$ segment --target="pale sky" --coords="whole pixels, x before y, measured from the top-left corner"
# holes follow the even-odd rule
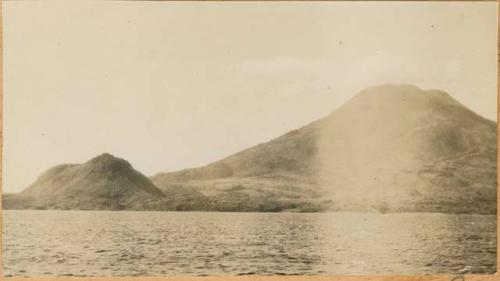
[[[383,83],[410,83],[425,89],[442,89],[482,116],[496,120],[497,34],[496,2],[402,2],[398,3],[354,2],[146,2],[3,1],[4,65],[4,192],[18,192],[31,183],[45,170],[56,164],[84,162],[104,151],[126,159],[137,169],[147,175],[203,165],[298,128],[326,115],[365,87]]]

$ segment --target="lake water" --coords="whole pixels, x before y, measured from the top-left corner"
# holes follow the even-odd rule
[[[138,275],[142,276],[215,275],[257,274],[262,275],[287,274],[316,274],[327,275],[350,274],[454,274],[466,266],[472,267],[472,273],[489,274],[496,272],[496,217],[485,215],[460,215],[417,213],[392,214],[356,213],[224,213],[202,212],[123,212],[101,211],[3,211],[3,273],[8,276],[85,276]]]

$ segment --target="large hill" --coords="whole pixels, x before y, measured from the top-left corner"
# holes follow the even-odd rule
[[[216,162],[203,167],[156,175],[151,179],[162,190],[189,188],[196,190],[215,201],[221,210],[259,209],[258,202],[266,202],[266,208],[295,209],[306,211],[340,210],[422,211],[496,213],[496,123],[481,117],[465,107],[443,91],[433,90],[425,91],[410,85],[385,85],[366,89],[329,115],[304,127]]]
[[[106,154],[79,165],[61,165],[49,170],[23,192],[5,197],[4,206],[8,208],[130,209],[160,210],[272,211],[336,211],[340,210],[394,212],[411,211],[424,212],[471,213],[496,213],[496,154],[497,148],[496,123],[479,116],[442,91],[434,90],[425,91],[410,85],[385,85],[366,89],[326,117],[301,128],[203,167],[193,168],[175,172],[160,173],[148,179],[135,170],[125,161]]]

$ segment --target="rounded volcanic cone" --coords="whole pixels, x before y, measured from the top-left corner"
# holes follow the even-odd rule
[[[82,164],[67,164],[54,167],[45,172],[31,185],[25,190],[16,196],[23,199],[38,208],[65,208],[88,209],[117,209],[126,208],[143,203],[142,201],[163,197],[163,193],[145,176],[136,170],[125,160],[115,157],[110,154],[104,153]]]

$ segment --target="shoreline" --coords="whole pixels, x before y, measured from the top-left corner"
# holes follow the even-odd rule
[[[350,214],[382,215],[412,214],[447,215],[472,215],[493,216],[497,217],[497,214],[485,213],[456,213],[436,212],[420,211],[390,212],[385,212],[385,213],[365,211],[336,211],[314,212],[281,211],[277,212],[263,212],[241,211],[217,211],[215,210],[211,211],[189,210],[178,211],[172,210],[168,211],[154,210],[118,210],[96,209],[2,209],[2,212],[7,211],[67,211],[69,212],[74,211],[97,212],[118,212],[145,213],[155,212],[158,213],[217,213],[240,214],[338,214],[336,213]]]

